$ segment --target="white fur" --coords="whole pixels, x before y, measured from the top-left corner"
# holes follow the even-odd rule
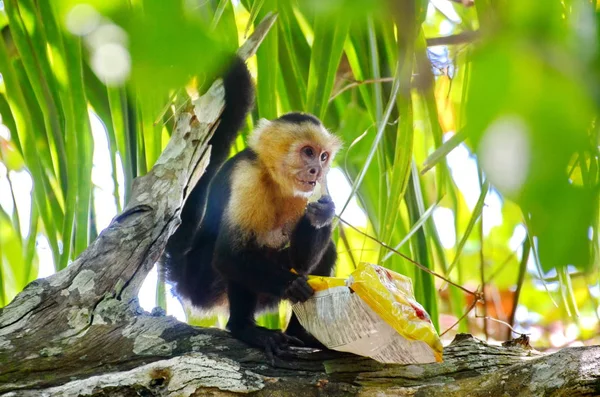
[[[262,133],[266,128],[270,126],[272,122],[266,119],[262,118],[258,121],[258,122],[256,126],[248,138],[248,146],[255,148],[258,147],[258,143],[262,134]]]
[[[294,196],[296,197],[300,197],[308,199],[309,198],[313,195],[313,191],[307,192],[295,189],[294,192]]]

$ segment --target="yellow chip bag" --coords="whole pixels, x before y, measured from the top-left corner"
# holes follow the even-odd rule
[[[443,348],[438,335],[426,311],[415,299],[411,279],[377,265],[361,263],[348,279],[328,277],[309,276],[309,284],[316,290],[315,295],[305,302],[292,305],[293,309],[303,327],[328,348],[369,357],[383,363],[398,363],[402,364],[438,362],[442,361]]]

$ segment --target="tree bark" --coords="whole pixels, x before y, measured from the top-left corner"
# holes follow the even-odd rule
[[[0,394],[5,396],[76,395],[119,396],[157,395],[177,396],[202,395],[222,396],[246,393],[262,396],[282,395],[289,396],[405,395],[426,396],[554,395],[558,396],[597,395],[600,391],[600,347],[566,349],[551,355],[542,355],[532,350],[491,346],[469,336],[463,336],[445,349],[445,362],[440,364],[393,366],[346,354],[297,349],[286,359],[277,359],[275,366],[267,365],[263,353],[231,338],[226,331],[193,327],[166,316],[158,310],[148,313],[140,309],[136,297],[143,280],[162,252],[168,238],[177,226],[186,194],[201,176],[209,158],[208,138],[214,129],[223,107],[222,85],[217,81],[201,100],[202,106],[191,107],[179,115],[174,133],[166,149],[150,172],[134,182],[131,201],[80,257],[66,269],[50,277],[32,282],[7,306],[0,310]],[[274,22],[274,15],[265,18],[238,53],[244,59],[252,55]]]

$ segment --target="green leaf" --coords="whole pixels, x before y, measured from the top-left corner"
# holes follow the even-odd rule
[[[268,34],[257,51],[257,71],[258,71],[256,99],[259,117],[267,119],[274,119],[278,117],[278,107],[277,82],[279,73],[278,54],[278,29],[272,29]]]
[[[481,216],[486,197],[490,186],[488,180],[482,186],[479,198],[472,212],[469,222],[465,231],[457,247],[455,255],[453,260],[447,270],[447,274],[450,274],[454,268],[457,264],[462,254],[463,249],[477,221]]]
[[[333,25],[323,16],[317,15],[314,24],[314,35],[308,80],[306,107],[306,111],[311,113],[324,120],[335,79],[336,74],[350,25],[348,21],[341,20],[338,24]]]

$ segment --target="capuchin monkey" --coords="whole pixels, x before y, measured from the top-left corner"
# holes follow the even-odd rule
[[[331,276],[337,256],[335,246],[331,239],[334,204],[328,195],[315,202],[307,202],[317,184],[323,183],[333,158],[341,145],[340,139],[328,132],[316,117],[303,113],[288,113],[273,121],[261,120],[248,139],[247,148],[226,161],[232,144],[253,104],[254,90],[245,62],[235,58],[224,77],[225,107],[219,124],[210,141],[212,146],[210,162],[204,174],[189,196],[182,210],[180,227],[170,238],[163,261],[167,277],[174,285],[174,291],[182,299],[201,311],[206,312],[229,307],[229,317],[227,327],[233,336],[253,346],[264,349],[271,363],[276,355],[284,355],[290,345],[322,347],[320,343],[305,330],[293,314],[286,333],[257,326],[254,317],[259,312],[275,308],[282,299],[295,303],[308,300],[315,293],[307,282],[307,274]]]

